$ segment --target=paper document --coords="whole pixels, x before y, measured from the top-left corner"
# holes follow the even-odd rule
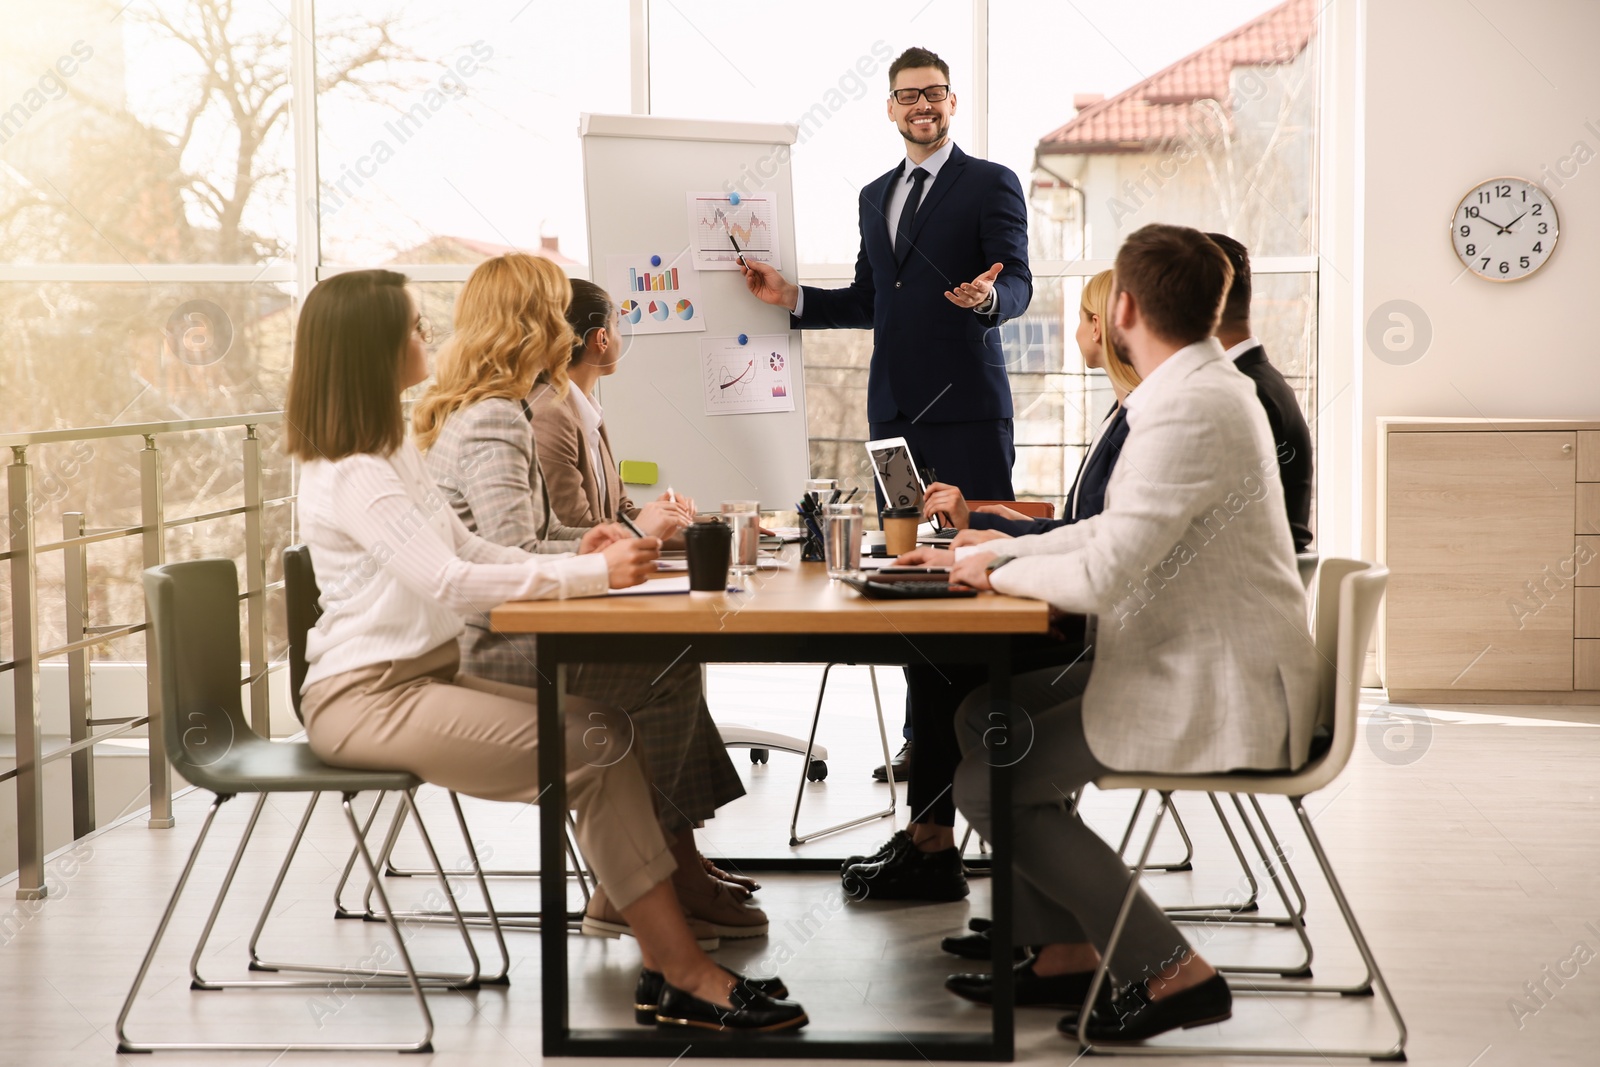
[[[671,577],[651,579],[638,585],[622,589],[609,589],[609,596],[644,595],[687,593],[691,590],[687,573]]]
[[[618,306],[622,334],[626,336],[704,331],[706,327],[697,272],[685,257],[653,265],[651,253],[607,256],[607,287]]]
[[[789,337],[785,334],[748,336],[744,345],[736,337],[706,338],[701,342],[704,401],[704,412],[707,416],[794,411],[794,403],[789,354]]]
[[[700,270],[738,270],[741,252],[747,261],[758,261],[779,266],[780,261],[775,198],[770,195],[745,195],[713,192],[701,193],[689,192],[688,197],[688,217],[693,245],[693,266]],[[735,252],[730,236],[738,242],[739,252]]]

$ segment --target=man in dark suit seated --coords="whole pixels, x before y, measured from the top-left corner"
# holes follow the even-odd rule
[[[1206,234],[1228,257],[1235,274],[1215,336],[1236,368],[1253,381],[1258,399],[1266,412],[1276,448],[1287,513],[1296,553],[1306,552],[1314,537],[1309,525],[1313,491],[1313,449],[1310,431],[1292,387],[1269,359],[1261,343],[1252,333],[1250,319],[1252,285],[1248,251],[1242,243],[1222,233]]]

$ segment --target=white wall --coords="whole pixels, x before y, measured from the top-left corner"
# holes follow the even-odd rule
[[[1600,345],[1595,340],[1600,284],[1600,65],[1593,60],[1600,33],[1600,5],[1589,0],[1368,0],[1365,15],[1365,157],[1361,326],[1388,300],[1410,300],[1431,325],[1432,341],[1422,358],[1405,366],[1379,360],[1363,336],[1353,339],[1361,347],[1363,551],[1374,558],[1374,421],[1378,416],[1600,417]],[[1550,193],[1560,217],[1560,242],[1550,262],[1527,280],[1501,285],[1465,274],[1449,243],[1450,216],[1462,196],[1477,182],[1499,175],[1518,175],[1540,183]]]

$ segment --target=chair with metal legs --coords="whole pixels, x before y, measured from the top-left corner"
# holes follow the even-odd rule
[[[1403,1060],[1407,1034],[1405,1023],[1303,803],[1306,797],[1332,783],[1345,768],[1354,747],[1361,680],[1365,657],[1389,570],[1356,560],[1328,559],[1320,566],[1314,639],[1318,655],[1319,721],[1332,723],[1331,746],[1296,772],[1203,775],[1107,774],[1095,782],[1100,789],[1137,789],[1157,792],[1162,799],[1085,1000],[1076,1037],[1086,1052],[1146,1055],[1323,1057],[1363,1057],[1378,1060]],[[1364,980],[1350,986],[1325,986],[1296,981],[1233,983],[1235,993],[1338,993],[1346,996],[1378,994],[1395,1026],[1396,1039],[1388,1048],[1332,1049],[1318,1047],[1240,1048],[1146,1045],[1125,1049],[1095,1044],[1087,1037],[1090,1009],[1108,977],[1109,962],[1122,935],[1162,816],[1169,810],[1172,792],[1183,790],[1248,796],[1281,795],[1288,800],[1366,969]]]
[[[430,1051],[433,1024],[423,987],[424,978],[413,965],[407,943],[379,891],[401,969],[296,965],[294,969],[329,975],[358,975],[357,988],[408,988],[413,995],[422,1019],[421,1037],[409,1042],[256,1042],[134,1042],[127,1034],[127,1021],[222,804],[240,794],[256,794],[258,798],[189,964],[194,988],[325,988],[327,979],[208,982],[198,976],[198,962],[269,794],[337,792],[363,864],[375,881],[377,868],[362,836],[351,802],[357,793],[378,790],[401,792],[409,806],[420,780],[405,772],[362,771],[332,767],[319,760],[306,742],[274,742],[254,733],[242,712],[237,574],[232,560],[213,559],[163,565],[145,570],[144,583],[151,622],[148,633],[163,713],[163,745],[175,769],[189,782],[215,795],[115,1024],[119,1053],[182,1049],[214,1051],[352,1050]],[[458,926],[471,960],[470,973],[435,977],[461,988],[476,983],[480,965],[468,930],[457,914]],[[439,880],[452,910],[456,900],[441,870]],[[425,836],[428,854],[438,863]]]
[[[798,820],[807,782],[827,777],[825,772],[819,777],[813,777],[809,772],[802,775],[798,784],[790,829],[790,846],[797,845],[882,818],[893,818],[897,809],[898,792],[895,788],[892,763],[878,685],[874,666],[868,665],[869,672],[881,745],[890,788],[888,806],[884,809],[802,835],[798,828]],[[813,764],[813,757],[820,751],[823,760],[827,754],[816,745],[816,736],[830,672],[838,663],[827,663],[824,668],[807,742],[803,757],[803,766],[809,769]]]
[[[1263,831],[1258,834],[1237,793],[1229,799],[1284,907],[1285,915],[1262,915],[1259,906],[1260,886],[1232,828],[1231,821],[1216,794],[1207,794],[1232,850],[1248,891],[1240,898],[1209,904],[1169,905],[1162,910],[1177,923],[1265,925],[1294,928],[1302,945],[1302,957],[1297,963],[1274,965],[1218,965],[1218,969],[1233,974],[1274,974],[1286,978],[1308,978],[1312,976],[1311,965],[1314,949],[1304,930],[1305,897],[1285,849],[1281,845],[1257,798],[1248,798]],[[1186,849],[1182,859],[1174,863],[1146,864],[1145,871],[1192,871],[1193,844],[1174,801],[1166,809]],[[1310,600],[1319,558],[1315,552],[1297,554],[1297,570]],[[1140,791],[1117,851],[1125,856],[1150,791]],[[1263,834],[1272,847],[1270,853],[1261,840]],[[1293,900],[1285,888],[1285,881],[1294,894]]]
[[[300,691],[308,666],[305,656],[307,635],[321,615],[320,592],[309,547],[299,544],[284,548],[283,558],[291,706],[303,723]],[[486,881],[487,877],[536,876],[538,871],[488,871],[482,867],[457,794],[449,790],[449,800],[465,846],[469,869],[455,873],[473,877],[486,906],[481,910],[462,910],[469,924],[487,926],[494,934],[502,963],[496,975],[480,978],[480,984],[507,984],[510,961],[502,930],[507,925],[538,929],[537,912],[501,913],[494,907]],[[346,909],[341,897],[359,858],[352,849],[334,890],[335,918],[379,919],[371,906],[375,888],[369,881],[360,910]],[[415,815],[415,805],[401,802],[377,860],[384,873],[401,876],[433,876],[431,869],[396,870],[391,863],[392,851],[408,815]],[[453,913],[434,909],[403,911],[397,917],[413,922],[454,922]],[[583,880],[583,864],[579,861],[571,839],[572,823],[568,813],[569,847],[586,904],[592,891]],[[387,795],[379,791],[360,830],[365,841]],[[267,904],[269,910],[301,836],[297,834]],[[249,947],[255,963],[257,943],[268,912],[265,908]]]

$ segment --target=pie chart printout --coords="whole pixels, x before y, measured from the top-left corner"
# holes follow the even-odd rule
[[[738,338],[706,338],[701,342],[704,409],[705,415],[727,415],[793,411],[794,405],[789,369],[789,337],[784,334],[747,336],[745,344],[740,344]]]

